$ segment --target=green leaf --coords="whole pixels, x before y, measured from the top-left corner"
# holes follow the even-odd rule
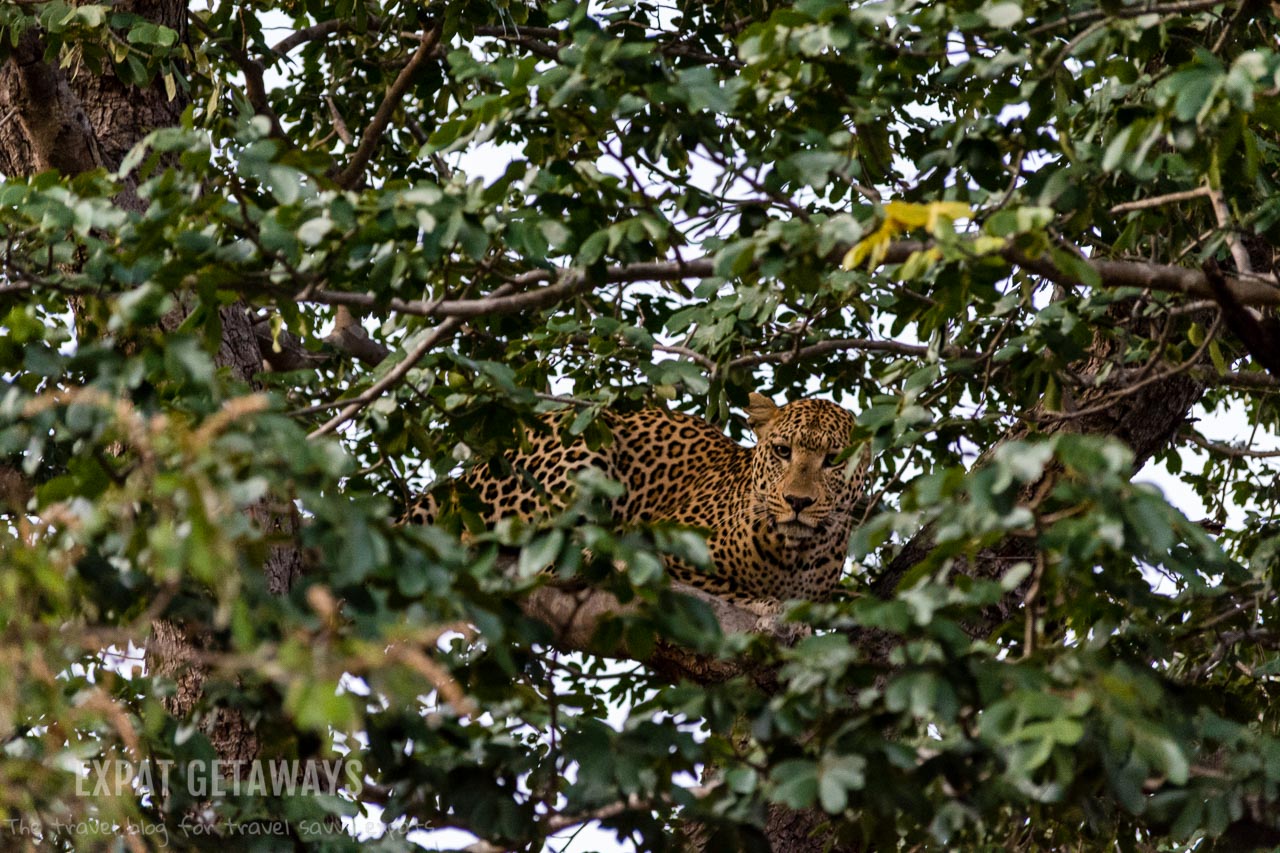
[[[803,809],[811,807],[814,803],[818,792],[818,778],[817,765],[812,761],[801,759],[792,759],[781,763],[769,774],[772,786],[771,799],[794,809]]]
[[[553,529],[534,539],[531,543],[521,550],[518,568],[519,576],[524,577],[531,577],[550,567],[559,556],[563,548],[565,540],[564,531],[557,529]]]
[[[829,813],[839,813],[847,807],[849,790],[862,790],[865,783],[865,774],[866,760],[862,756],[849,755],[836,757],[825,756],[819,764],[818,775],[818,791],[820,806]]]
[[[1024,14],[1020,4],[1013,2],[997,2],[985,4],[980,12],[991,26],[1001,29],[1011,29],[1024,20]]]

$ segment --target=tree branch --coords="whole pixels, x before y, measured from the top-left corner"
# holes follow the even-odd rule
[[[1218,386],[1224,386],[1263,391],[1273,391],[1280,390],[1280,377],[1259,371],[1255,372],[1227,371],[1220,374],[1214,369],[1199,369],[1192,371],[1192,375],[1199,381],[1207,385]]]
[[[926,356],[930,347],[889,340],[850,338],[826,340],[784,352],[764,353],[739,357],[729,362],[729,368],[746,368],[768,363],[788,364],[808,358],[851,349],[872,352],[883,352],[912,357]],[[982,358],[984,353],[952,346],[943,348],[941,354],[949,358]]]
[[[483,25],[475,28],[475,36],[492,38],[528,49],[531,53],[556,62],[564,39],[569,31],[548,27],[526,26],[515,27]],[[270,52],[278,59],[302,44],[336,34],[351,32],[355,29],[347,19],[334,19],[316,23],[293,33],[270,48]],[[686,40],[657,45],[657,50],[665,56],[682,58],[701,63],[736,69],[744,67],[740,61],[730,56],[719,56],[702,51]],[[379,31],[385,27],[385,20],[371,15],[368,19],[368,30]]]
[[[364,308],[386,307],[397,312],[416,316],[473,318],[486,315],[536,310],[549,306],[588,289],[598,282],[588,272],[578,269],[555,270],[535,270],[512,277],[508,283],[517,287],[550,281],[559,276],[555,284],[518,293],[495,292],[483,297],[461,300],[419,300],[383,299],[369,294],[313,289],[298,296],[299,301]],[[692,274],[663,276],[662,272],[668,266],[679,268],[678,264],[653,264],[649,263],[610,268],[602,281],[647,281],[662,278],[696,277]],[[709,276],[711,269],[709,260],[704,273]]]
[[[1251,275],[1253,270],[1248,251],[1244,246],[1232,222],[1230,212],[1221,189],[1209,188],[1208,193],[1216,219],[1222,232],[1226,237],[1230,253],[1235,264],[1237,273],[1244,275]],[[1206,270],[1206,277],[1210,275]]]
[[[294,294],[271,287],[269,292],[299,301],[363,309],[386,308],[402,314],[429,317],[477,317],[492,314],[539,310],[601,284],[683,280],[713,277],[716,263],[712,256],[686,260],[652,261],[610,266],[597,275],[583,268],[536,269],[512,276],[507,281],[518,288],[555,281],[544,288],[458,300],[409,300],[309,286]],[[1221,302],[1220,297],[1201,270],[1137,261],[1085,260],[1097,273],[1104,287],[1127,287],[1174,293]],[[1244,306],[1280,306],[1280,288],[1257,275],[1247,278],[1224,276],[1223,283],[1232,300]],[[1012,247],[999,253],[1009,263],[1063,286],[1084,286],[1082,282],[1057,268],[1049,259],[1028,257]],[[883,264],[903,264],[912,254],[929,249],[930,242],[903,240],[893,242],[884,256]],[[10,281],[0,293],[23,291],[33,288],[33,282]],[[849,247],[842,245],[826,256],[833,267],[839,263]],[[875,347],[909,354],[902,346],[876,342]],[[241,289],[265,290],[260,281],[245,283]],[[75,286],[62,285],[59,289],[69,293],[79,292]],[[782,360],[781,353],[765,360]],[[751,361],[733,366],[752,366]]]
[[[220,45],[240,69],[244,76],[246,98],[255,113],[266,117],[270,124],[270,136],[284,143],[291,148],[297,147],[284,130],[278,116],[271,105],[267,93],[265,81],[265,69],[262,63],[244,51],[231,40],[227,40]],[[213,39],[215,35],[204,21],[194,12],[189,12],[189,21],[206,39]]]
[[[1223,0],[1181,0],[1183,1],[1158,4],[1135,5],[1126,7],[1109,7],[1098,10],[1077,12],[1036,26],[1027,31],[1027,36],[1033,36],[1073,24],[1088,23],[1108,17],[1123,19],[1138,17],[1150,14],[1157,15],[1175,14],[1208,10],[1223,4]]]
[[[1155,207],[1204,197],[1210,195],[1210,189],[1206,186],[1187,191],[1178,192],[1117,204],[1110,209],[1110,213],[1114,215],[1148,209]]]
[[[451,317],[446,319],[429,332],[417,346],[398,364],[385,375],[352,401],[336,415],[320,427],[308,434],[308,439],[314,439],[329,433],[349,420],[362,409],[376,400],[383,392],[397,384],[417,362],[461,325],[462,319]]]
[[[1215,260],[1211,258],[1206,260],[1203,266],[1204,275],[1222,311],[1222,315],[1231,331],[1238,337],[1256,361],[1274,376],[1280,377],[1280,324],[1273,318],[1260,319],[1253,311],[1243,305],[1236,296]],[[1247,253],[1237,239],[1232,244],[1234,257],[1238,252],[1237,264],[1248,263]]]
[[[442,18],[422,33],[418,49],[399,73],[387,91],[373,119],[366,130],[360,143],[347,165],[334,179],[338,186],[348,189],[354,188],[360,181],[394,113],[418,70],[432,53],[441,36],[443,24]]]
[[[1188,442],[1214,454],[1231,458],[1275,458],[1280,457],[1280,450],[1262,451],[1234,445],[1211,441],[1194,430],[1188,430],[1182,434]]]
[[[264,360],[272,371],[285,372],[313,368],[329,360],[331,353],[308,351],[301,339],[286,329],[282,329],[276,334],[265,317],[254,322],[253,330]],[[356,324],[334,330],[324,341],[333,348],[354,358],[367,366],[376,366],[390,355],[390,350],[368,336],[363,327]]]
[[[622,605],[615,596],[607,591],[593,588],[576,589],[547,585],[536,589],[520,601],[525,614],[543,622],[556,631],[558,648],[601,652],[593,643],[597,629],[603,620],[638,612],[639,604],[634,601]],[[763,684],[771,684],[775,678],[770,670],[751,670],[744,661],[720,659],[667,643],[659,643],[650,657],[642,661],[664,679],[672,683],[684,680],[705,684],[721,682],[745,674]],[[696,588],[672,582],[672,591],[698,599],[709,607],[725,634],[768,633],[781,642],[789,642],[795,634],[770,619]],[[606,656],[634,658],[625,648],[605,650]]]
[[[369,294],[313,289],[306,292],[305,301],[365,308],[385,306],[397,312],[421,316],[452,316],[471,317],[507,310],[537,310],[594,284],[648,281],[671,281],[714,276],[715,258],[706,257],[689,260],[648,262],[608,267],[596,282],[589,279],[587,271],[573,268],[558,271],[534,270],[512,278],[513,283],[524,285],[550,280],[558,274],[558,284],[493,301],[490,297],[441,301],[386,299]],[[1203,298],[1215,298],[1215,294],[1201,270],[1136,261],[1088,260],[1106,287],[1130,287],[1183,294]],[[1256,278],[1226,278],[1227,286],[1234,299],[1244,305],[1280,305],[1280,288]],[[1084,283],[1057,268],[1049,259],[1028,257],[1012,247],[1000,252],[1006,261],[1053,282],[1069,286],[1080,286]],[[931,247],[923,241],[895,241],[886,252],[884,264],[903,263],[913,254]],[[834,266],[849,247],[843,246],[827,256]]]
[[[624,800],[618,801],[589,811],[572,814],[551,814],[542,820],[542,831],[548,836],[569,828],[594,821],[605,820],[627,812],[642,811],[650,811],[660,805],[671,803],[671,797],[667,795],[655,800],[633,795]],[[463,853],[505,853],[522,849],[524,845],[511,846],[496,845],[483,840],[463,848]],[[695,799],[701,799],[711,793],[717,787],[714,784],[685,789],[685,793]]]
[[[352,28],[349,19],[333,19],[320,22],[305,28],[300,29],[271,47],[271,52],[281,58],[300,45],[313,40],[326,37],[333,34],[349,32]],[[373,30],[381,29],[381,20],[371,16],[369,20],[369,28]]]

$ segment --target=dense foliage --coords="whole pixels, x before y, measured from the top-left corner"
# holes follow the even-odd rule
[[[1275,462],[1221,442],[1278,433],[1277,381],[1256,364],[1198,269],[1213,258],[1254,305],[1276,304],[1269,246],[1280,238],[1280,53],[1269,7],[1245,2],[829,2],[388,3],[263,1],[190,11],[190,32],[153,23],[143,8],[27,2],[0,7],[0,55],[37,31],[49,66],[190,100],[178,126],[153,129],[118,168],[8,176],[0,187],[0,458],[34,488],[9,503],[0,533],[0,814],[66,847],[155,842],[110,827],[163,824],[177,834],[194,809],[220,828],[284,817],[307,844],[343,846],[328,817],[366,812],[391,825],[463,828],[505,850],[597,816],[645,850],[676,845],[671,827],[696,820],[722,850],[764,844],[769,806],[819,814],[850,850],[974,846],[1156,849],[1279,840],[1280,738],[1272,691],[1279,662]],[[796,644],[723,632],[707,606],[668,588],[657,554],[699,555],[697,535],[663,528],[615,531],[590,498],[612,484],[588,481],[572,510],[534,530],[511,526],[458,542],[458,526],[399,528],[394,520],[412,494],[461,466],[487,464],[544,410],[564,409],[563,433],[607,442],[602,409],[659,404],[705,416],[743,438],[740,407],[751,390],[782,399],[818,394],[853,409],[876,461],[865,521],[854,536],[844,599],[791,611],[816,630]],[[230,713],[248,721],[259,757],[358,759],[365,778],[343,798],[78,793],[78,761],[212,759],[215,720]],[[746,662],[734,678],[670,681],[642,665],[565,647],[520,605],[548,565],[641,604],[600,626],[594,648],[642,659],[671,645]],[[175,709],[180,676],[156,666],[124,676],[114,656],[144,643],[156,619],[184,625],[196,637],[203,684],[194,707]],[[266,366],[250,380],[226,365],[227,316],[249,309]],[[1193,522],[1132,474],[1150,458],[1198,495],[1210,518]],[[300,548],[308,568],[282,595],[261,568],[274,548]],[[1189,417],[1217,412],[1240,420],[1240,433],[1202,435]],[[1196,287],[1169,287],[1170,267],[1184,267]],[[97,834],[58,828],[98,817]],[[393,830],[380,849],[413,846]]]

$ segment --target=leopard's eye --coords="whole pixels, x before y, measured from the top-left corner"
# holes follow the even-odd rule
[[[791,449],[789,446],[782,444],[774,444],[773,449],[775,453],[780,459],[787,460],[791,459]]]
[[[840,455],[840,452],[833,452],[827,454],[824,459],[824,465],[827,467],[834,467],[841,463],[839,459]]]

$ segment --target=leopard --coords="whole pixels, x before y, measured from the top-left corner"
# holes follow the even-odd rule
[[[524,448],[504,453],[510,473],[495,474],[492,466],[475,466],[461,479],[480,499],[483,521],[490,526],[509,516],[532,523],[565,509],[571,501],[577,478],[590,468],[625,486],[625,493],[609,502],[608,510],[621,526],[667,522],[705,532],[712,571],[670,556],[665,567],[671,579],[738,605],[773,606],[788,600],[826,601],[834,594],[845,566],[849,539],[869,467],[870,447],[850,445],[857,418],[849,410],[827,400],[802,398],[780,405],[754,391],[748,397],[746,423],[757,439],[753,447],[742,446],[702,418],[654,407],[624,413],[607,410],[602,414],[613,440],[595,450],[580,439],[564,444],[556,430],[528,431]],[[433,491],[415,503],[404,521],[431,524],[438,518],[442,500]]]

